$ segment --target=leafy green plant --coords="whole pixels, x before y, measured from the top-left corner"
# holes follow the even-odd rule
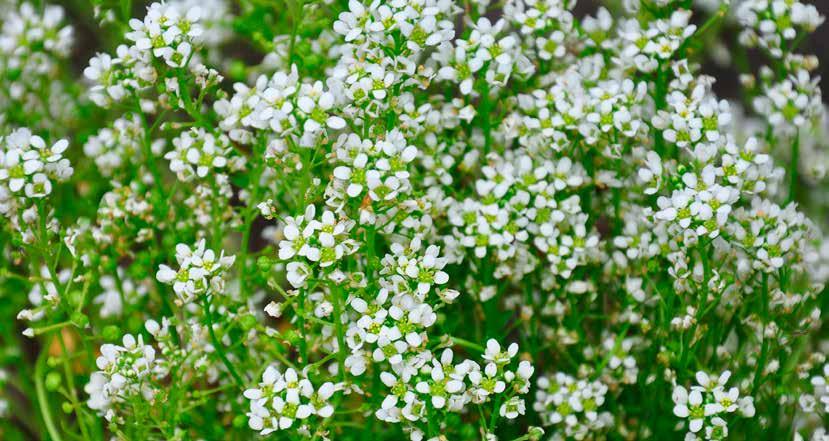
[[[824,20],[815,6],[796,0],[623,0],[576,12],[576,0],[287,0],[174,0],[146,5],[129,1],[71,1],[56,5],[0,0],[0,249],[0,438],[68,440],[311,439],[353,440],[824,439],[829,397],[823,296],[829,273],[829,243],[824,239],[828,120],[817,77],[818,58],[797,49]],[[740,78],[733,91],[722,87],[732,75]]]

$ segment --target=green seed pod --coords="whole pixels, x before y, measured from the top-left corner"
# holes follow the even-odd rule
[[[45,385],[48,391],[55,391],[60,387],[61,383],[61,375],[54,371],[50,371],[46,376],[45,381]]]
[[[270,272],[275,264],[274,260],[266,256],[262,256],[257,259],[257,265],[261,272]]]
[[[89,325],[89,321],[88,317],[84,314],[79,311],[72,314],[70,318],[71,322],[80,328],[84,328]]]
[[[109,325],[104,327],[102,331],[102,335],[106,341],[115,341],[119,339],[121,335],[120,329],[115,325]]]
[[[246,76],[246,64],[239,60],[235,60],[231,62],[229,71],[229,75],[233,80],[238,81],[244,81]]]
[[[78,290],[74,290],[69,293],[68,297],[68,301],[71,307],[75,308],[79,306],[83,301],[83,295],[82,291]]]
[[[241,326],[243,330],[248,331],[254,327],[256,326],[257,322],[256,318],[252,315],[245,315],[240,318],[241,322]]]
[[[301,340],[301,336],[295,331],[292,329],[283,333],[283,337],[293,346],[297,346]]]

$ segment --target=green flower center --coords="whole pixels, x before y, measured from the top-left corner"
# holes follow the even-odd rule
[[[295,404],[291,403],[286,403],[284,406],[282,411],[282,415],[286,417],[291,419],[295,418],[298,408],[299,407]]]
[[[497,379],[489,377],[484,379],[481,382],[481,387],[485,390],[491,393],[494,391],[497,383]]]

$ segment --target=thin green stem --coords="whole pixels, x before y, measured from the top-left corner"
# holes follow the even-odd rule
[[[61,347],[63,355],[63,363],[64,373],[66,377],[69,388],[69,399],[76,416],[77,421],[84,439],[86,440],[91,439],[88,432],[85,419],[78,398],[78,394],[73,373],[69,362],[70,358],[70,354],[64,341],[62,335],[58,335],[57,338]]]
[[[214,347],[221,360],[239,387],[244,387],[245,383],[239,375],[226,355],[223,346],[216,336],[213,326],[214,324],[211,309],[210,294],[205,294],[202,299],[203,303],[204,312],[210,337]]]
[[[44,384],[44,368],[48,355],[48,351],[44,344],[36,363],[34,379],[39,409],[48,433],[52,441],[62,441],[62,438],[55,425],[52,416],[50,408],[50,403],[47,396]]]
[[[239,275],[240,291],[240,296],[243,301],[247,299],[249,287],[246,282],[249,252],[249,245],[252,226],[253,222],[256,218],[258,209],[256,206],[259,196],[260,187],[259,182],[264,164],[260,157],[261,151],[258,147],[261,142],[257,142],[253,150],[251,159],[256,165],[248,183],[248,188],[250,196],[248,201],[251,206],[247,207],[243,217],[244,223],[242,227],[242,235],[239,252],[240,256],[240,271]]]
[[[757,399],[757,392],[762,382],[762,376],[768,354],[768,340],[766,337],[766,325],[768,318],[768,303],[769,299],[768,278],[767,274],[763,273],[761,280],[761,290],[760,307],[763,321],[761,350],[760,357],[757,363],[757,368],[754,379],[751,395]]]
[[[297,299],[295,311],[297,315],[297,324],[301,338],[299,342],[300,346],[300,355],[301,359],[300,362],[304,363],[308,361],[307,348],[307,344],[305,324],[305,306],[306,290],[302,287],[299,291],[299,295]]]
[[[344,312],[342,294],[340,287],[334,282],[330,282],[330,289],[334,310],[334,324],[338,345],[338,365],[341,377],[341,381],[345,383],[347,379],[346,375],[345,362],[347,348],[345,342],[345,334],[342,321]]]
[[[475,343],[465,339],[453,336],[448,336],[451,343],[479,352],[484,353],[486,349],[482,345]]]
[[[790,179],[789,186],[788,203],[796,201],[798,185],[798,170],[800,151],[800,141],[799,130],[798,130],[792,143],[791,150],[791,156],[788,170]]]
[[[490,102],[490,87],[488,81],[482,81],[481,100],[479,112],[482,122],[485,141],[484,150],[484,159],[491,150],[492,139],[491,132],[491,123],[490,119],[491,115]],[[483,72],[487,72],[485,68]]]
[[[304,8],[304,0],[289,0],[288,5],[290,12],[292,24],[289,44],[288,59],[288,64],[292,66],[295,52],[296,40],[303,17],[302,12]]]
[[[72,321],[65,321],[46,326],[38,328],[33,329],[35,335],[40,335],[69,326],[73,325]]]

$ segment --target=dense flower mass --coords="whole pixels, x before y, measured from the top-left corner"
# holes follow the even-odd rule
[[[829,114],[821,92],[820,56],[803,52],[820,37],[826,6],[805,0],[417,0],[203,0],[55,2],[0,0],[0,373],[0,439],[102,440],[443,440],[829,440],[829,336],[823,316],[829,271],[828,200]]]

